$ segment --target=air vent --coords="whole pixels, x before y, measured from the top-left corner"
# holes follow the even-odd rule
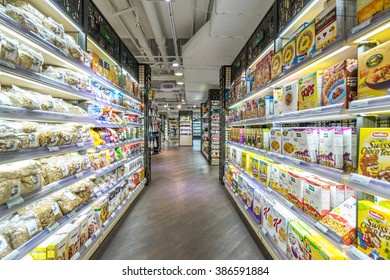
[[[160,90],[165,91],[173,91],[171,90],[175,89],[175,84],[173,83],[162,83],[160,89]]]

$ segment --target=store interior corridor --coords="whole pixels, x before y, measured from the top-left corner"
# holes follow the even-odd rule
[[[199,141],[194,141],[194,147],[180,147],[172,145],[166,145],[162,153],[152,157],[152,182],[145,190],[134,207],[130,208],[93,256],[92,259],[116,260],[145,259],[161,260],[168,259],[212,259],[234,259],[239,260],[264,259],[264,256],[237,212],[223,187],[219,183],[217,166],[209,167],[199,150],[200,146]]]

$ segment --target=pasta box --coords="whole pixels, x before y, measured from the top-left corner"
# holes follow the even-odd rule
[[[337,32],[337,26],[336,5],[334,4],[326,8],[321,11],[315,20],[315,29],[316,43],[315,41],[316,51],[323,49],[331,43],[331,42],[335,41],[338,35]]]
[[[289,69],[297,63],[296,48],[296,37],[295,37],[286,43],[282,49],[282,70],[283,72]]]
[[[348,59],[340,62],[334,65],[327,69],[323,73],[323,85],[321,101],[322,106],[332,105],[337,104],[344,104],[343,108],[349,108],[349,103],[357,98],[357,85],[358,63],[356,59]]]
[[[356,237],[356,201],[355,197],[351,197],[346,200],[328,214],[323,218],[322,218],[320,222],[332,230],[338,235],[342,238],[345,244],[350,245],[355,241]]]
[[[283,95],[282,99],[283,107],[283,113],[285,113],[294,112],[298,110],[298,86],[297,81],[294,81],[294,82],[287,84],[283,86]]]
[[[305,59],[310,58],[315,51],[316,51],[315,44],[315,20],[313,20],[297,34],[296,42],[297,62],[298,63],[305,60]]]
[[[282,73],[282,51],[278,51],[280,52],[275,53],[272,59],[271,70],[271,78],[274,78],[278,76]]]
[[[389,246],[388,246],[390,238],[390,209],[366,200],[362,200],[358,202],[357,239],[358,249],[372,259],[379,260],[386,260],[390,259]]]
[[[382,96],[389,95],[390,83],[390,41],[389,41],[369,50],[358,55],[358,100],[363,99]]]
[[[316,71],[308,75],[299,79],[298,84],[298,111],[305,110],[315,108],[320,106],[321,102],[322,86],[322,71]]]

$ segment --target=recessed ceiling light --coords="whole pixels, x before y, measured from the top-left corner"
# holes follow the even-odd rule
[[[176,60],[175,59],[172,63],[173,68],[174,67],[178,67],[180,65],[178,61]]]
[[[174,71],[174,75],[179,76],[183,76],[184,74],[183,72],[183,68],[175,68]]]
[[[176,108],[181,109],[181,105],[180,104],[176,106],[178,107]]]
[[[184,81],[183,80],[179,80],[178,82],[177,80],[177,85],[184,85]]]

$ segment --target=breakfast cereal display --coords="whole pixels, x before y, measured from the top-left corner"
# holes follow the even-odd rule
[[[306,59],[310,58],[315,51],[316,50],[315,45],[316,44],[315,37],[315,20],[313,20],[297,34],[296,43],[297,61],[298,63],[305,60]]]
[[[283,86],[283,95],[282,99],[283,109],[283,113],[285,113],[294,112],[298,110],[298,85],[296,81],[289,84]]]
[[[316,71],[304,77],[303,77],[298,80],[298,110],[304,110],[319,107],[321,103],[322,85],[322,71]]]
[[[334,3],[323,9],[318,15],[315,20],[315,37],[316,35],[315,41],[316,51],[323,49],[334,41],[335,41],[338,35],[337,16],[336,9],[336,4]]]
[[[283,72],[289,69],[296,64],[297,60],[296,40],[296,38],[295,37],[285,44],[282,50],[282,70]]]

